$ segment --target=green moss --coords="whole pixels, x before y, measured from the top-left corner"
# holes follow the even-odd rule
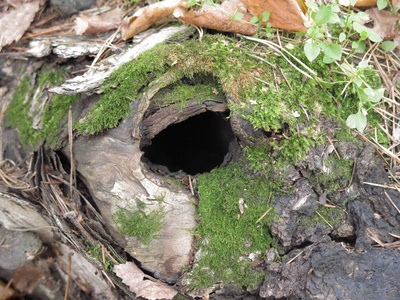
[[[56,146],[57,140],[56,134],[59,128],[68,121],[66,117],[70,106],[81,97],[77,96],[59,95],[56,94],[50,95],[50,101],[43,103],[47,97],[38,96],[40,97],[35,96],[35,93],[41,93],[52,85],[61,83],[62,78],[65,73],[63,69],[56,70],[50,69],[45,65],[39,72],[36,82],[33,84],[31,79],[27,77],[23,78],[13,94],[13,99],[6,112],[7,125],[18,129],[22,143],[27,147],[32,147],[39,143],[46,141],[50,146]],[[40,128],[33,128],[34,118],[40,111],[39,106],[44,106],[43,110],[43,114],[40,121]],[[37,97],[37,108],[33,109],[31,107],[33,97]]]
[[[276,215],[271,204],[273,197],[277,194],[282,183],[280,179],[272,178],[272,175],[266,176],[267,172],[257,175],[249,167],[249,162],[245,160],[226,167],[216,169],[199,177],[197,185],[200,198],[198,211],[200,219],[196,232],[200,239],[199,246],[201,246],[201,258],[193,269],[193,281],[190,287],[207,287],[216,282],[233,283],[239,286],[252,286],[262,281],[264,274],[252,271],[251,262],[247,256],[251,253],[259,252],[261,258],[266,249],[278,246],[271,234],[269,226]],[[239,207],[241,199],[243,202],[244,212],[242,215]],[[270,211],[263,217],[266,211]]]
[[[199,84],[194,85],[190,84],[179,84],[174,86],[171,88],[166,88],[161,90],[152,100],[161,107],[168,106],[174,104],[178,104],[181,110],[184,107],[188,100],[197,98],[200,105],[203,100],[217,100],[222,98],[217,96],[222,92],[217,90],[217,87],[211,85]]]
[[[324,192],[328,194],[345,188],[349,185],[351,179],[353,168],[354,160],[350,159],[339,159],[333,154],[324,160],[324,165],[327,171],[322,173],[322,171],[317,173],[312,176],[311,182],[314,188],[317,192],[321,194]]]
[[[114,262],[108,259],[107,256],[108,255],[105,255],[104,262],[103,264],[103,254],[101,250],[101,246],[99,245],[92,247],[88,241],[84,241],[86,242],[86,247],[85,251],[89,254],[90,257],[94,258],[102,264],[105,269],[111,272],[113,271],[114,263]]]
[[[145,244],[149,244],[150,240],[157,238],[157,235],[159,232],[165,225],[164,219],[165,213],[162,209],[158,210],[154,210],[148,213],[145,212],[146,206],[144,202],[137,200],[137,209],[134,213],[124,209],[120,209],[112,215],[112,217],[118,228],[121,233],[130,236],[134,236],[140,241]]]
[[[304,226],[308,228],[314,227],[319,223],[325,228],[329,227],[331,228],[335,226],[340,220],[344,218],[345,214],[345,209],[341,206],[331,207],[323,206],[321,205],[311,217],[306,216],[300,214],[297,222],[298,226]]]

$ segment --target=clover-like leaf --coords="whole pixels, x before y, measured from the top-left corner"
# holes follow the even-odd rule
[[[361,112],[359,110],[359,112],[355,114],[351,114],[347,119],[346,123],[348,126],[349,127],[353,129],[355,128],[356,129],[362,133],[364,130],[367,124],[367,119],[365,115]]]
[[[367,99],[371,102],[376,103],[380,101],[384,95],[385,89],[386,88],[374,89],[370,88],[366,88],[362,91],[369,97]]]
[[[319,45],[314,43],[306,43],[304,46],[304,52],[309,61],[312,62],[317,56],[318,58],[319,52],[320,54],[321,49]]]

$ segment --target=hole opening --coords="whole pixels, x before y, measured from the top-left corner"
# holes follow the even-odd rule
[[[175,172],[182,171],[191,175],[195,175],[200,173],[209,172],[223,163],[226,156],[230,150],[230,144],[235,141],[235,136],[229,122],[226,117],[229,112],[225,113],[220,113],[209,111],[191,117],[182,122],[171,125],[157,134],[150,142],[143,146],[141,150],[144,152],[143,161],[160,168],[166,167],[169,172]]]

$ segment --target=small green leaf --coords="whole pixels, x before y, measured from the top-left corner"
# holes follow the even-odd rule
[[[270,16],[270,12],[268,11],[264,11],[262,14],[262,22],[267,22],[269,20]]]
[[[206,0],[205,3],[206,4],[210,6],[216,6],[216,4],[211,0]]]
[[[195,0],[188,0],[187,3],[188,6],[192,6],[196,5],[197,1]]]
[[[382,41],[382,38],[376,33],[371,29],[369,28],[367,28],[368,38],[373,42],[377,43]]]
[[[318,58],[319,52],[320,54],[321,49],[318,44],[312,43],[306,43],[304,46],[304,52],[309,61],[312,62],[317,56]]]
[[[354,77],[353,83],[358,87],[360,87],[362,84],[362,79],[358,77],[356,77],[355,79]]]
[[[250,24],[256,24],[258,21],[259,20],[258,17],[254,16],[253,16],[250,21]]]
[[[357,129],[359,131],[362,133],[364,130],[367,124],[367,119],[365,115],[361,112],[360,111],[356,114],[351,114],[347,119],[346,124],[347,122],[348,127]]]
[[[395,43],[392,41],[386,41],[382,42],[382,43],[380,47],[385,51],[392,51],[397,47],[396,43]]]
[[[343,32],[342,31],[339,35],[339,42],[341,42],[342,43],[346,38],[347,37],[345,33]]]
[[[364,31],[366,31],[366,27],[365,27],[362,25],[358,23],[353,23],[353,28],[356,32],[361,33]]]
[[[324,51],[327,56],[332,58],[334,60],[340,60],[342,55],[342,49],[341,45],[337,44],[328,44],[327,48]]]
[[[244,14],[239,12],[237,12],[232,16],[232,20],[238,21],[242,19],[244,16]]]
[[[366,42],[364,41],[360,41],[359,43],[358,41],[358,46],[355,51],[355,53],[364,53],[366,50]]]
[[[330,64],[336,60],[331,57],[325,54],[323,58],[323,63],[328,64]]]
[[[370,88],[366,88],[362,91],[368,96],[368,100],[371,102],[375,103],[379,102],[382,98],[384,96],[385,88],[382,88],[374,90],[375,89]]]
[[[377,6],[379,10],[381,10],[385,9],[388,4],[386,0],[378,0],[377,2]]]
[[[312,14],[312,17],[318,26],[319,25],[326,24],[329,20],[331,17],[331,6],[326,6],[322,4],[319,8],[318,11]]]

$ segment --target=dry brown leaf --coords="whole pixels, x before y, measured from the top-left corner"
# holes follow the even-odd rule
[[[44,2],[44,0],[36,0],[24,3],[23,5],[16,9],[10,10],[0,15],[0,47],[2,47],[18,41],[29,27],[33,20],[40,7]]]
[[[165,1],[158,2],[140,9],[130,18],[123,24],[122,29],[122,35],[124,40],[131,38],[135,35],[145,30],[151,26],[155,23],[173,14],[174,10],[178,7],[183,7],[187,9],[189,7],[187,4],[187,0],[163,0]]]
[[[175,17],[184,22],[192,24],[201,27],[227,32],[240,33],[246,35],[252,35],[256,34],[256,26],[248,23],[252,16],[247,13],[240,0],[228,0],[230,1],[225,1],[220,5],[212,6],[205,4],[198,11],[192,10],[187,11],[180,9],[175,10],[174,15]],[[239,21],[232,20],[232,16],[237,12],[243,13],[244,17]]]
[[[124,12],[121,8],[116,8],[105,13],[98,15],[89,16],[87,15],[80,16],[76,18],[75,33],[78,35],[87,34],[91,34],[103,32],[116,28],[122,23],[122,19]]]
[[[40,284],[46,281],[48,273],[42,268],[35,265],[32,263],[21,267],[15,270],[13,274],[13,280],[15,289],[21,292],[30,294]]]
[[[125,264],[115,265],[113,269],[114,273],[122,279],[123,283],[129,286],[130,290],[131,291],[136,294],[136,297],[142,297],[150,300],[163,299],[171,299],[177,294],[176,290],[169,286],[160,282],[149,276],[144,274],[133,262],[126,262]]]
[[[365,7],[372,6],[377,4],[377,0],[358,0],[355,5],[357,7]]]
[[[384,10],[380,10],[377,8],[372,8],[365,11],[369,14],[370,18],[374,20],[374,25],[372,29],[374,32],[378,34],[381,38],[385,40],[389,40],[394,39],[398,34],[398,30],[394,28],[396,24],[399,19],[399,16],[388,11]]]
[[[304,25],[306,18],[297,0],[282,0],[278,1],[274,0],[242,0],[242,2],[245,6],[253,15],[258,17],[261,16],[264,11],[268,11],[271,13],[268,22],[270,22],[272,27],[277,28],[288,30],[299,31],[307,31],[307,29]]]

